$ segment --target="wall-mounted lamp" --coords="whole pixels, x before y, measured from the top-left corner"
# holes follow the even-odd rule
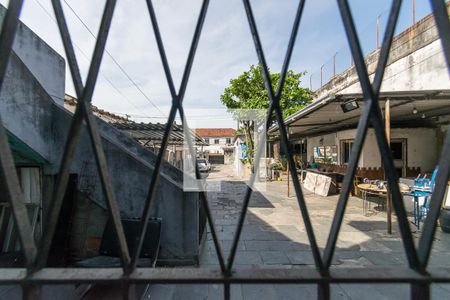
[[[356,100],[351,100],[341,104],[341,108],[344,113],[346,113],[354,110],[359,108],[359,105]]]
[[[425,117],[427,116],[423,113],[421,117],[423,119],[427,118]]]
[[[413,114],[417,114],[418,112],[417,108],[415,106],[412,111]]]

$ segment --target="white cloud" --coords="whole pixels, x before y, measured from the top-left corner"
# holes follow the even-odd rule
[[[241,73],[257,60],[244,8],[241,0],[229,0],[227,1],[211,1],[186,92],[185,105],[187,111],[200,108],[209,109],[223,108],[218,98],[230,79]],[[152,101],[167,114],[170,108],[171,98],[157,48],[145,1],[118,0],[107,44],[107,49]],[[324,0],[320,1],[307,1],[290,67],[296,71],[315,70],[326,60],[332,56],[336,48],[346,44],[335,0]],[[177,90],[180,82],[202,1],[198,0],[154,0],[155,9],[173,77]],[[280,71],[298,2],[293,0],[274,1],[268,0],[253,0],[252,5],[269,67],[275,72]],[[105,53],[93,100],[95,104],[107,110],[135,115],[160,116],[160,114],[131,83]],[[44,40],[64,57],[63,50],[56,24],[51,20],[37,3],[41,2],[52,15],[53,11],[49,1],[39,0],[27,0],[25,4],[21,19]],[[73,0],[66,0],[96,35],[105,1]],[[95,41],[62,1],[67,20],[74,43],[90,57],[94,47]],[[84,79],[88,69],[88,60],[76,49],[81,71]],[[69,74],[66,86],[67,92],[74,94]],[[109,84],[105,76],[120,90],[120,94]],[[214,126],[213,122],[207,122],[204,126]],[[0,0],[3,4],[8,1]]]

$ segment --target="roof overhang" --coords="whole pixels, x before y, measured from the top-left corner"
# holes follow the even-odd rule
[[[289,128],[289,135],[294,136],[303,137],[341,130],[356,127],[365,105],[365,101],[364,96],[360,93],[355,94],[341,94],[331,95],[315,101],[303,109],[288,117],[285,121],[285,126]],[[450,90],[431,90],[429,91],[404,91],[382,92],[379,97],[379,105],[381,110],[384,111],[385,101],[390,100],[390,114],[392,127],[425,127],[436,126],[440,117],[446,117],[450,116]],[[344,113],[340,105],[350,101],[355,101],[359,107],[353,110]],[[269,135],[273,138],[277,136],[278,132],[278,126],[272,126],[269,130]]]

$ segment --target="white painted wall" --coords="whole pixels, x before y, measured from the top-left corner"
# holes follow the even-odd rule
[[[386,67],[386,69],[382,84],[381,91],[400,91],[423,90],[431,90],[450,89],[450,77],[446,66],[440,39],[436,40],[426,46],[415,51],[411,54],[398,60]],[[353,93],[361,93],[361,89],[359,80],[351,85],[339,91],[340,94]],[[369,77],[373,80],[374,74]]]
[[[420,167],[422,172],[432,172],[438,159],[438,144],[436,130],[431,128],[395,128],[391,130],[391,139],[403,138],[407,139],[407,167]],[[319,141],[323,138],[323,146],[338,146],[338,154],[339,164],[341,157],[340,140],[349,139],[354,139],[356,134],[356,129],[351,129],[307,138],[307,157],[310,162],[313,156],[313,148],[321,145]],[[360,167],[381,167],[381,158],[373,128],[368,130],[365,141],[358,165]]]
[[[204,146],[202,150],[207,151],[210,153],[220,154],[224,154],[223,146],[224,147],[225,146],[232,147],[233,137],[201,137],[204,139],[209,139],[209,144],[208,146]],[[230,138],[231,143],[226,143],[226,138]],[[215,139],[219,139],[219,144],[215,144]]]

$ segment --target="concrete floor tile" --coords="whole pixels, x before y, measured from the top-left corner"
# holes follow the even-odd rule
[[[260,251],[259,253],[261,257],[264,264],[267,265],[283,265],[290,264],[290,261],[285,252],[281,251]]]
[[[312,265],[314,264],[314,260],[311,252],[309,251],[287,251],[286,253],[292,265]]]

